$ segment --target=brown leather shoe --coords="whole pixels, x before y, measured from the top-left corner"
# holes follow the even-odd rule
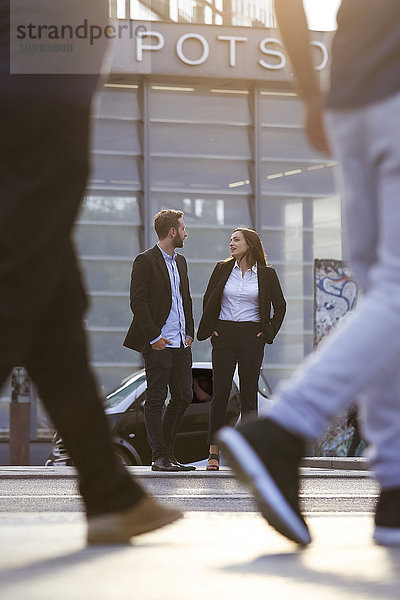
[[[124,511],[115,513],[109,513],[88,517],[87,544],[119,544],[128,543],[131,537],[147,533],[174,522],[183,517],[183,513],[179,510],[160,503],[150,496],[146,496],[132,507]]]

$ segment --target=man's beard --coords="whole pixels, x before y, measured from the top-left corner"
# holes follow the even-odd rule
[[[175,239],[174,246],[176,248],[183,248],[184,244],[184,238],[182,238],[177,236]]]

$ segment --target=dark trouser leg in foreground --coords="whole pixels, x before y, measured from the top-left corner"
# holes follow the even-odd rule
[[[71,262],[64,270],[64,276],[41,324],[37,329],[35,340],[26,359],[26,365],[31,376],[38,388],[39,395],[52,421],[61,435],[79,473],[80,487],[88,516],[127,509],[135,502],[144,496],[144,492],[119,463],[113,453],[109,429],[96,385],[88,363],[86,341],[82,325],[79,307],[74,301],[72,279],[76,266]]]
[[[88,516],[88,542],[125,542],[131,537],[176,520],[180,513],[156,504],[115,460],[104,411],[87,361],[85,336],[82,326],[82,315],[86,305],[85,297],[70,236],[85,187],[88,167],[87,150],[89,107],[59,102],[51,99],[33,100],[18,99],[8,100],[1,99],[0,111],[5,116],[0,143],[0,173],[3,187],[0,216],[0,384],[14,364],[26,365],[38,388],[40,396],[56,426],[65,439],[66,445],[78,469],[81,489]]]
[[[38,387],[39,394],[53,422],[62,436],[79,474],[80,489],[88,517],[88,543],[116,543],[127,542],[130,537],[150,531],[174,521],[181,516],[179,511],[160,505],[147,495],[116,458],[114,454],[107,422],[94,379],[87,362],[86,343],[79,312],[73,311],[67,285],[62,284],[53,304],[54,310],[50,310],[37,335],[37,343],[27,358],[27,368]],[[63,318],[59,318],[57,314],[60,310]]]

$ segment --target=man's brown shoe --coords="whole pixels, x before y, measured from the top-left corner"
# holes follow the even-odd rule
[[[87,544],[117,544],[128,543],[131,537],[147,533],[174,522],[183,517],[183,513],[177,509],[163,505],[150,496],[145,496],[136,504],[127,510],[115,513],[108,513],[96,516],[88,517]]]

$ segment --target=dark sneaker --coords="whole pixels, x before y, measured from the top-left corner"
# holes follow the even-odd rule
[[[375,529],[373,539],[377,544],[385,546],[400,546],[400,488],[394,488],[390,489],[384,489],[381,491],[375,514]]]
[[[298,497],[299,487],[299,471],[300,460],[304,456],[305,442],[299,437],[292,434],[267,418],[261,418],[254,421],[245,423],[236,429],[226,427],[220,430],[217,436],[218,442],[229,464],[234,470],[239,479],[251,489],[259,509],[264,518],[280,533],[289,539],[303,546],[309,544],[311,540],[308,528],[300,512]]]

